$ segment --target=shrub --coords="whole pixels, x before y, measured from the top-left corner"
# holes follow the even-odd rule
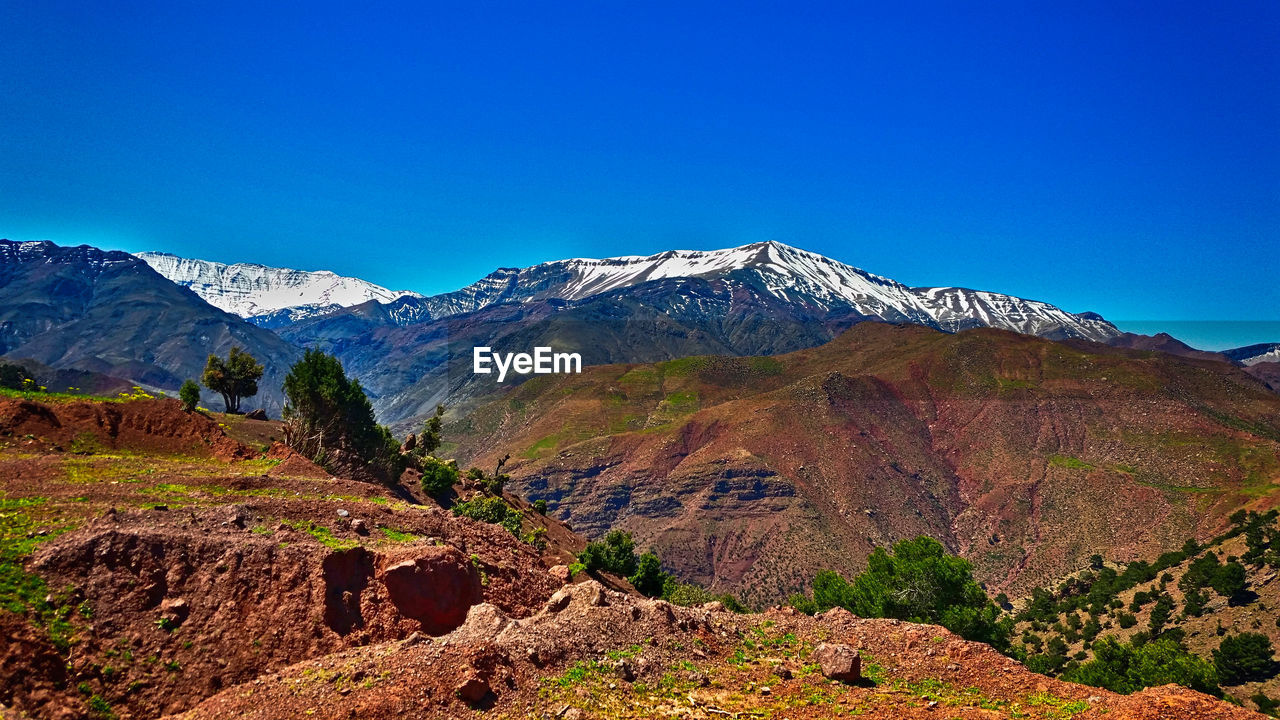
[[[1149,687],[1172,683],[1210,694],[1219,695],[1218,678],[1213,665],[1206,660],[1190,653],[1176,641],[1170,638],[1164,638],[1138,645],[1121,643],[1106,637],[1093,645],[1094,659],[1064,674],[1063,679],[1108,689],[1119,693],[1128,694]]]
[[[191,379],[187,379],[181,386],[178,394],[184,411],[189,412],[194,411],[199,404],[200,400],[200,390],[198,385]]]
[[[1280,708],[1280,703],[1266,695],[1261,689],[1249,699],[1254,702],[1259,712],[1269,715],[1275,716],[1277,708]]]
[[[28,390],[37,386],[37,381],[27,369],[23,366],[15,364],[0,362],[0,388],[15,390]]]
[[[614,529],[608,533],[603,541],[591,541],[578,556],[578,560],[585,565],[588,570],[594,572],[603,570],[622,577],[629,577],[635,574],[638,568],[638,560],[634,551],[634,542],[630,533]]]
[[[1134,627],[1137,623],[1137,619],[1135,615],[1127,612],[1122,612],[1117,617],[1117,623],[1121,628],[1126,629]]]
[[[548,505],[545,499],[541,499],[534,501],[532,505],[534,510],[541,515],[546,515],[548,510]]]
[[[917,622],[939,624],[967,639],[981,641],[1003,649],[1007,647],[1012,622],[1000,618],[1000,611],[975,581],[969,561],[947,554],[940,542],[925,536],[895,542],[891,553],[877,547],[869,557],[867,570],[848,582],[834,572],[820,571],[814,579],[813,598],[819,612],[839,605],[861,617],[888,617]]]
[[[545,550],[548,544],[545,538],[547,531],[546,527],[537,527],[522,536],[521,540],[539,550]]]
[[[433,497],[438,497],[448,492],[458,481],[459,471],[455,460],[442,461],[431,456],[424,456],[419,463],[422,472],[421,485],[424,493]]]
[[[1270,640],[1263,634],[1247,632],[1224,638],[1221,642],[1219,648],[1213,652],[1214,663],[1222,683],[1229,685],[1234,685],[1253,680],[1262,680],[1274,674],[1272,656],[1273,652]]]
[[[258,391],[258,383],[264,372],[264,367],[250,355],[237,346],[232,346],[226,361],[214,354],[209,355],[202,376],[203,385],[222,395],[227,413],[239,413],[241,399],[256,395]]]
[[[1232,561],[1225,564],[1219,569],[1211,581],[1211,585],[1218,594],[1229,599],[1237,597],[1243,593],[1246,585],[1246,569],[1240,563]]]
[[[456,516],[466,517],[478,521],[501,525],[517,538],[521,537],[521,524],[523,517],[522,513],[514,509],[502,497],[480,497],[473,500],[455,505],[452,512]]]

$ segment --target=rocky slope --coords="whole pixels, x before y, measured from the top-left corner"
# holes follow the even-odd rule
[[[1271,497],[1280,481],[1280,398],[1232,364],[1096,346],[1075,346],[989,329],[946,334],[920,327],[862,323],[827,345],[773,358],[698,357],[653,364],[592,367],[580,376],[534,378],[455,422],[451,435],[463,437],[457,455],[489,466],[496,454],[513,454],[511,470],[522,495],[547,500],[556,514],[593,537],[612,527],[630,530],[682,577],[762,603],[775,601],[806,584],[820,567],[855,572],[871,547],[918,534],[933,535],[973,562],[982,581],[1015,594],[1075,566],[1095,551],[1119,558],[1147,557],[1218,530],[1237,506]]]
[[[245,403],[245,409],[262,407],[275,416],[284,402],[280,390],[285,372],[302,352],[272,333],[210,306],[190,291],[167,280],[142,261],[124,252],[108,252],[87,246],[63,247],[47,242],[14,242],[0,239],[0,354],[19,361],[28,358],[56,369],[75,369],[123,379],[174,393],[186,378],[199,378],[209,352],[225,355],[233,344],[242,347],[264,364],[266,370],[259,395]],[[208,398],[209,407],[220,407],[220,399]]]
[[[1015,639],[1030,656],[1051,652],[1050,645],[1061,640],[1065,655],[1052,664],[1066,664],[1064,669],[1095,658],[1094,644],[1111,638],[1125,644],[1152,635],[1152,618],[1156,613],[1159,596],[1171,600],[1168,620],[1161,624],[1159,632],[1178,639],[1190,652],[1211,662],[1225,637],[1245,632],[1263,634],[1276,646],[1280,646],[1280,630],[1275,609],[1280,606],[1280,574],[1268,558],[1242,561],[1244,581],[1238,593],[1225,595],[1198,582],[1199,589],[1183,581],[1193,565],[1212,555],[1214,568],[1249,556],[1249,545],[1243,532],[1235,528],[1191,553],[1164,557],[1165,563],[1151,557],[1155,569],[1142,580],[1113,594],[1106,594],[1096,613],[1088,599],[1100,572],[1125,573],[1126,564],[1106,561],[1099,567],[1082,569],[1047,585],[1045,591],[1061,606],[1050,612],[1024,612],[1014,631]],[[1263,671],[1260,677],[1242,681],[1223,682],[1225,693],[1247,706],[1258,707],[1253,699],[1260,693],[1272,699],[1280,699],[1280,665]],[[1272,536],[1260,546],[1269,551],[1280,549]],[[1019,611],[1027,610],[1029,599],[1016,603]],[[1094,629],[1085,627],[1092,618],[1099,623]],[[1187,590],[1201,597],[1190,603]],[[1263,524],[1274,532],[1274,521]],[[1072,606],[1071,599],[1079,599],[1078,607]]]
[[[924,718],[944,712],[964,718],[1248,718],[1256,715],[1197,693],[1168,686],[1124,696],[1039,676],[986,646],[962,640],[942,628],[888,620],[862,620],[836,610],[814,619],[781,608],[757,615],[728,614],[716,604],[691,609],[640,598],[622,581],[569,580],[562,563],[582,542],[556,522],[526,511],[525,525],[546,528],[551,545],[541,551],[497,526],[455,517],[429,500],[385,487],[335,478],[277,444],[279,423],[182,413],[174,400],[58,401],[0,398],[0,633],[0,715],[17,719],[269,718],[706,717],[742,716]],[[853,651],[860,651],[858,680],[831,679],[850,670]]]
[[[180,257],[166,253],[144,252],[135,254],[167,279],[190,289],[209,304],[265,327],[277,327],[302,319],[373,300],[386,303],[404,296],[416,297],[415,293],[390,290],[357,278],[339,276],[329,271],[305,271],[275,268],[249,263],[228,264]]]
[[[862,620],[838,609],[815,619],[777,609],[758,615],[739,616],[716,609],[688,609],[607,591],[592,581],[559,591],[538,614],[515,620],[489,605],[473,606],[463,627],[438,639],[422,638],[347,651],[291,667],[252,684],[227,689],[179,717],[188,720],[221,718],[472,717],[570,718],[749,717],[827,718],[848,715],[872,718],[1025,718],[1229,720],[1262,717],[1195,692],[1169,686],[1126,697],[1038,676],[984,645],[964,641],[942,628],[890,620]],[[861,679],[848,683],[827,678],[820,658],[824,647],[838,646],[859,654]]]

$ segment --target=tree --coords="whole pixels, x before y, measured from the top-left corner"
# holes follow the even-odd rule
[[[425,421],[423,429],[418,438],[415,452],[421,456],[431,456],[441,443],[442,425],[442,418],[446,409],[443,404],[438,404],[434,414]]]
[[[297,451],[323,465],[333,462],[335,455],[354,454],[357,459],[366,463],[387,480],[398,477],[404,466],[398,443],[388,430],[376,423],[371,404],[358,380],[347,378],[341,364],[336,358],[318,350],[308,349],[301,360],[292,366],[283,384],[288,403],[284,409],[286,442]]]
[[[622,577],[630,577],[638,571],[638,560],[634,551],[634,542],[630,533],[619,530],[613,530],[608,533],[603,541],[591,541],[578,556],[578,560],[585,565],[588,570],[593,572],[603,570]]]
[[[215,354],[210,354],[202,375],[202,383],[211,390],[222,395],[226,412],[231,413],[239,413],[241,399],[256,395],[258,391],[258,383],[264,372],[264,368],[250,355],[237,346],[232,346],[227,359],[223,360]]]
[[[847,609],[863,617],[879,616],[939,624],[968,639],[982,641],[1002,648],[1006,646],[1010,629],[1007,623],[998,622],[1000,612],[973,578],[971,566],[967,560],[948,554],[940,543],[932,538],[921,536],[914,539],[900,541],[894,545],[892,555],[878,547],[869,558],[867,570],[855,577],[851,585],[851,603]]]
[[[848,581],[832,571],[819,571],[813,582],[813,601],[819,612],[839,605],[862,617],[885,617],[942,625],[967,639],[986,642],[1000,648],[1007,647],[1012,622],[1000,617],[1000,611],[973,578],[971,565],[966,560],[948,554],[939,542],[925,535],[913,539],[900,541],[892,546],[892,553],[877,547],[869,557],[867,570]]]
[[[25,367],[20,365],[0,362],[0,388],[16,390],[26,390],[31,389],[37,384],[35,379]]]
[[[1242,594],[1246,586],[1247,571],[1242,564],[1233,561],[1222,565],[1215,574],[1211,582],[1213,589],[1220,595],[1229,599],[1234,598]]]
[[[662,595],[667,581],[671,576],[661,569],[661,563],[657,555],[648,551],[639,557],[636,572],[628,580],[637,591],[649,597],[657,597]]]
[[[1159,635],[1171,617],[1174,607],[1174,601],[1168,594],[1161,593],[1158,597],[1149,617],[1149,628],[1153,637]]]
[[[179,390],[179,398],[182,404],[184,411],[191,412],[195,410],[200,401],[200,388],[193,380],[187,379],[182,385]]]
[[[1272,657],[1273,651],[1271,643],[1267,636],[1258,633],[1247,632],[1225,638],[1221,641],[1219,649],[1213,651],[1214,664],[1217,670],[1221,682],[1227,685],[1234,685],[1253,680],[1262,680],[1274,674]]]
[[[1172,683],[1210,694],[1219,695],[1218,678],[1214,666],[1204,659],[1190,653],[1173,638],[1163,638],[1142,644],[1120,643],[1112,638],[1104,638],[1093,645],[1094,659],[1064,674],[1064,679],[1127,694],[1149,687]]]

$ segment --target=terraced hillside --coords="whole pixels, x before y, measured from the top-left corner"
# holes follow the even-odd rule
[[[1223,362],[1090,344],[1065,344],[996,330],[976,330],[950,335],[919,327],[863,323],[824,346],[771,358],[693,357],[662,363],[590,367],[581,376],[537,377],[468,414],[451,428],[458,458],[489,468],[500,454],[512,453],[510,471],[521,494],[548,501],[554,513],[591,537],[615,527],[632,531],[641,546],[653,547],[680,577],[760,603],[774,602],[803,587],[820,567],[855,572],[872,547],[919,534],[933,535],[970,560],[988,587],[1015,595],[1078,567],[1095,552],[1119,559],[1152,558],[1192,537],[1207,538],[1223,531],[1227,516],[1242,506],[1270,508],[1280,483],[1280,397],[1242,370]]]

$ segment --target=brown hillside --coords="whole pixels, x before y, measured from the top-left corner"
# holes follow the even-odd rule
[[[226,689],[180,717],[184,720],[211,720],[232,717],[268,720],[363,718],[656,718],[786,717],[798,720],[851,716],[884,720],[942,718],[997,720],[1012,718],[1099,720],[1241,720],[1263,716],[1176,686],[1150,689],[1129,697],[1039,676],[982,644],[964,641],[943,628],[888,620],[863,620],[837,609],[816,619],[777,609],[759,615],[738,615],[706,609],[689,609],[613,593],[590,581],[554,596],[538,614],[516,621],[488,604],[473,607],[464,625],[444,638],[419,638],[345,651],[290,667],[248,684]],[[861,653],[863,680],[850,684],[825,679],[814,659],[815,646],[822,642],[847,644]],[[483,692],[473,703],[459,697],[470,680]]]
[[[942,628],[885,620],[859,620],[840,610],[814,619],[780,608],[761,615],[732,615],[714,604],[694,610],[638,598],[623,581],[569,580],[561,562],[583,542],[552,519],[529,514],[523,530],[545,526],[550,546],[542,552],[498,526],[459,518],[430,501],[409,502],[382,486],[333,477],[277,446],[264,456],[224,434],[224,425],[253,442],[271,437],[272,428],[204,418],[168,416],[168,404],[135,399],[98,413],[40,404],[0,433],[0,690],[0,718],[137,720],[184,712],[188,718],[578,717],[828,717],[850,713],[873,718],[961,717],[966,718],[1244,718],[1256,716],[1194,692],[1164,687],[1125,697],[1036,675],[986,646],[961,640]],[[863,681],[849,684],[826,679],[814,655],[820,642],[845,642],[862,652]],[[116,412],[125,430],[96,436],[104,447],[68,452],[60,443]],[[225,445],[237,450],[225,458],[192,450]],[[171,422],[146,422],[153,412]]]
[[[684,578],[767,603],[801,588],[822,566],[853,573],[873,546],[922,533],[932,535],[971,560],[988,586],[1016,593],[1077,567],[1095,551],[1117,559],[1153,557],[1193,536],[1204,538],[1222,529],[1225,516],[1243,504],[1269,508],[1280,474],[1280,398],[1242,370],[1221,362],[1099,346],[1072,346],[1000,331],[978,330],[949,335],[918,327],[863,323],[825,346],[770,358],[697,357],[656,364],[591,367],[580,375],[531,379],[454,424],[452,437],[463,437],[456,454],[484,467],[509,451],[519,493],[548,500],[554,512],[591,536],[615,527],[629,530]]]

